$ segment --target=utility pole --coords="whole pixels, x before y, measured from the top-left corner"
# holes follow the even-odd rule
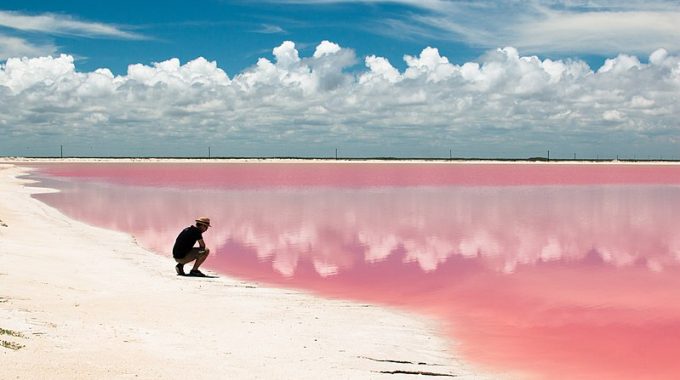
[[[211,148],[212,147],[208,146],[208,158],[211,158]]]
[[[548,150],[547,153],[547,160],[550,161],[550,150]]]
[[[63,158],[63,145],[60,145],[60,158]]]
[[[449,159],[452,160],[452,149],[450,149]]]
[[[337,161],[338,157],[338,150],[336,147],[335,152],[335,158]]]

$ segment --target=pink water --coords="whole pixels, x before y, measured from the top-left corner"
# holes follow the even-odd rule
[[[206,263],[212,270],[281,286],[305,289],[327,296],[400,307],[440,319],[458,354],[483,369],[503,373],[521,373],[522,377],[586,379],[675,379],[680,373],[677,351],[680,339],[680,166],[619,165],[281,164],[66,164],[39,166],[45,185],[65,190],[61,193],[40,195],[40,199],[87,223],[132,233],[142,245],[167,256],[177,233],[199,215],[210,215],[214,225],[204,237],[216,253]]]

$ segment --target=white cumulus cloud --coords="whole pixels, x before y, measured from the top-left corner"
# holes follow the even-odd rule
[[[373,55],[364,58],[361,67],[353,49],[328,41],[320,42],[312,56],[301,56],[293,41],[286,41],[245,71],[230,77],[216,63],[199,58],[183,63],[175,58],[150,64],[131,64],[124,75],[115,75],[105,67],[91,72],[78,72],[71,55],[8,59],[0,68],[0,128],[3,134],[0,149],[11,154],[39,154],[57,141],[73,144],[73,153],[86,154],[92,146],[106,147],[108,154],[190,154],[207,145],[220,146],[223,154],[250,155],[317,155],[339,146],[356,155],[440,155],[453,147],[460,156],[485,154],[527,157],[558,143],[565,156],[626,153],[639,155],[677,152],[680,135],[676,122],[680,116],[680,57],[662,49],[652,53],[647,61],[624,53],[610,59],[600,68],[591,68],[581,60],[552,60],[522,55],[514,46],[489,51],[479,61],[454,64],[434,47],[425,48],[418,56],[404,55],[406,68],[401,72],[385,58]]]

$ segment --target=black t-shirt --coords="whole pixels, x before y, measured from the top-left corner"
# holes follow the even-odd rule
[[[184,229],[178,236],[174,245],[173,250],[173,258],[181,258],[185,257],[194,246],[197,241],[202,238],[202,233],[198,227],[192,225]]]

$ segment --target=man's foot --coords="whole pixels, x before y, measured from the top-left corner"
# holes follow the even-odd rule
[[[177,275],[185,276],[183,275],[185,275],[184,268],[183,270],[184,265],[180,263],[178,263],[175,267]]]
[[[197,269],[192,269],[189,273],[190,276],[202,277],[206,277],[206,275],[202,273],[202,272]]]

